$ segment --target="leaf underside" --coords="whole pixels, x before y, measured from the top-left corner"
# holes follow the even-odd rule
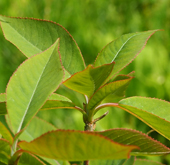
[[[112,140],[119,143],[129,145],[135,145],[139,147],[141,149],[139,150],[133,150],[131,153],[131,155],[139,156],[150,155],[161,155],[170,153],[170,149],[159,142],[153,139],[147,135],[138,131],[134,130],[126,129],[113,129],[109,130],[101,132],[96,132],[102,135],[107,137]]]

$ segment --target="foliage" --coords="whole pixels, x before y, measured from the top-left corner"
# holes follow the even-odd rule
[[[71,35],[60,25],[53,22],[33,19],[15,18],[0,16],[1,25],[5,38],[15,45],[27,58],[12,75],[7,85],[6,92],[0,95],[0,114],[5,115],[10,131],[1,123],[0,133],[2,137],[0,140],[0,162],[4,164],[58,164],[72,164],[78,163],[91,164],[120,164],[124,165],[133,164],[137,165],[148,161],[136,159],[134,156],[148,155],[162,155],[170,153],[170,149],[147,135],[135,130],[123,129],[113,129],[100,132],[94,132],[95,127],[97,122],[106,116],[109,113],[105,113],[97,118],[93,118],[102,108],[109,107],[116,107],[124,110],[137,117],[156,131],[168,139],[170,138],[168,131],[170,121],[167,114],[170,107],[170,103],[162,100],[140,97],[133,97],[122,99],[129,84],[133,78],[132,73],[125,75],[118,75],[121,70],[134,60],[145,46],[147,41],[157,30],[126,34],[111,42],[103,48],[97,57],[94,63],[86,67],[80,50],[77,44]],[[47,122],[36,117],[38,111],[52,110],[61,108],[78,110],[82,114],[85,127],[85,131],[65,130],[58,129]],[[60,95],[59,91],[64,88],[68,91],[80,93],[83,98],[78,104],[67,97],[67,93]],[[153,161],[152,164],[159,164]],[[78,96],[75,100],[79,100]]]

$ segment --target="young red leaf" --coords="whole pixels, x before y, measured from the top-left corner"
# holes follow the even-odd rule
[[[97,134],[93,132],[70,131],[62,130],[56,130],[58,131],[54,131],[47,133],[36,139],[31,142],[26,142],[24,141],[19,143],[20,148],[27,152],[53,159],[65,160],[74,161],[78,161],[101,159],[119,159],[128,158],[131,150],[136,149],[138,149],[138,147],[130,145],[129,146],[121,144],[116,143],[113,141],[101,135]]]

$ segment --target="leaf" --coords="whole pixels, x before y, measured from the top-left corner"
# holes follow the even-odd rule
[[[143,164],[148,165],[164,165],[164,164],[150,160],[140,159],[136,159],[134,165],[145,165]]]
[[[124,162],[127,160],[124,159],[120,160],[122,159],[118,160],[94,160],[90,161],[90,164],[88,165],[124,165]]]
[[[27,153],[23,153],[20,158],[18,164],[19,165],[32,165],[30,164],[35,165],[45,165],[43,162],[33,155]]]
[[[6,105],[6,94],[5,93],[1,93],[0,96],[0,115],[4,115],[7,114]]]
[[[140,97],[132,97],[130,98],[124,99],[120,101],[118,106],[117,107],[122,109],[130,113],[141,120],[152,128],[158,132],[162,135],[170,140],[170,134],[169,130],[170,126],[170,115],[168,115],[169,113],[170,107],[170,103],[162,100],[150,98]]]
[[[19,132],[24,128],[41,107],[52,92],[59,86],[62,81],[63,75],[63,70],[61,65],[58,50],[59,39],[50,48],[43,52],[27,60],[22,64],[20,66],[17,70],[12,76],[7,87],[7,106],[10,122],[11,120],[11,125],[15,134]]]
[[[135,146],[128,146],[116,143],[105,137],[92,132],[69,131],[61,130],[56,130],[58,131],[53,131],[43,135],[40,137],[36,139],[31,142],[26,142],[24,141],[19,143],[20,148],[27,152],[27,151],[32,153],[35,154],[49,158],[54,159],[73,161],[77,161],[101,159],[121,159],[126,158],[129,156],[129,152],[133,149],[137,149],[137,147]]]
[[[5,102],[6,100],[6,93],[1,93],[0,96],[0,102]]]
[[[41,157],[44,161],[48,162],[50,165],[65,165],[64,162],[67,162],[65,161],[63,162],[63,161],[61,161],[59,162],[58,160],[57,161],[53,159],[46,158],[41,156]],[[66,163],[66,165],[70,165]],[[60,162],[62,162],[60,163]]]
[[[95,92],[93,96],[91,97],[87,106],[87,107],[88,110],[92,110],[102,102],[105,98],[111,94],[112,94],[113,98],[118,98],[124,96],[125,92],[126,89],[128,85],[132,78],[129,78],[129,79],[117,81],[110,83],[105,85]]]
[[[110,63],[114,61],[115,63],[115,65],[110,77],[112,77],[116,74],[126,66],[132,61],[134,60],[134,59],[140,52],[145,46],[147,41],[150,37],[152,35],[159,30],[152,30],[150,31],[142,32],[126,34],[122,36],[111,42],[103,48],[97,57],[94,65],[95,67],[98,66],[105,64]]]
[[[103,103],[111,103],[120,101],[122,98],[123,97],[125,96],[123,96],[118,98],[116,98],[115,99],[114,94],[111,94],[107,96],[102,102]],[[121,80],[125,80],[131,78],[135,78],[127,75],[119,75],[115,77],[114,78],[109,80],[109,82],[112,82]]]
[[[83,108],[83,104],[85,101],[85,96],[82,94],[72,90],[68,88],[62,84],[61,84],[57,90],[56,93],[57,93],[66,97],[72,101],[70,102],[72,102],[77,106],[82,108],[83,110],[84,106]]]
[[[8,160],[10,157],[11,150],[9,142],[3,139],[0,139],[0,162],[7,163],[8,163]]]
[[[0,133],[3,137],[5,139],[10,143],[11,146],[13,142],[13,138],[11,134],[7,128],[0,122]]]
[[[56,160],[43,157],[41,157],[41,158],[52,165],[69,165],[71,164],[67,161],[63,161],[59,160],[56,161]]]
[[[48,99],[49,100],[53,100],[62,101],[66,101],[70,102],[72,101],[68,98],[64,96],[54,93],[53,94],[52,93]]]
[[[51,100],[47,100],[46,102],[40,110],[45,110],[60,109],[75,109],[79,111],[83,114],[85,114],[85,111],[80,108],[76,106],[72,102],[64,101]]]
[[[115,160],[95,160],[93,161],[94,160],[90,161],[90,165],[133,165],[134,161],[134,157],[130,157],[129,159],[125,159]]]
[[[48,132],[49,131],[56,130],[57,128],[51,124],[37,117],[34,117],[29,124],[22,134],[21,134],[19,138],[20,140],[24,140],[28,142],[29,142],[42,135],[43,134]]]
[[[59,109],[64,108],[69,108],[74,109],[75,107],[75,105],[73,103],[66,101],[50,100],[47,100],[43,107],[42,106],[41,110],[47,110],[61,108]]]
[[[112,79],[111,78],[109,82],[120,81],[118,80],[123,80],[131,78],[135,78],[134,77],[127,75],[119,75],[117,76]]]
[[[131,155],[140,156],[157,155],[161,155],[170,153],[170,149],[159,142],[153,139],[147,135],[138,131],[134,130],[126,129],[113,129],[109,130],[101,132],[96,132],[116,142],[127,145],[135,145],[139,147],[141,149],[135,151],[135,150],[131,152]]]
[[[109,64],[103,65],[99,67],[95,67],[95,68],[91,65],[90,65],[84,70],[75,74],[65,81],[63,84],[69,88],[83,94],[88,96],[89,97],[103,84],[110,74],[113,69],[114,63]]]
[[[57,94],[52,94],[42,107],[40,110],[45,110],[60,109],[75,109],[79,111],[84,114],[86,112],[80,108],[76,106],[75,105],[75,104],[71,102],[71,100],[64,96]]]
[[[7,165],[7,162],[5,163],[0,162],[0,165]],[[0,155],[1,156],[1,155]],[[0,159],[1,159],[1,158]],[[1,161],[1,160],[0,160]]]
[[[43,51],[50,47],[57,39],[58,38],[60,38],[60,50],[62,62],[65,69],[72,74],[82,70],[85,68],[84,60],[77,44],[73,38],[68,32],[66,29],[65,29],[60,25],[53,22],[43,20],[24,18],[16,18],[0,16],[1,25],[5,38],[16,46],[20,50],[24,53],[25,56],[30,57]]]

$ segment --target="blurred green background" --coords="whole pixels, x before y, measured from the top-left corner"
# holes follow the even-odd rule
[[[17,17],[33,17],[33,18],[50,20],[59,23],[69,31],[78,44],[82,52],[84,58],[87,65],[94,62],[97,55],[106,44],[120,36],[127,33],[157,29],[163,29],[163,31],[156,32],[149,40],[145,48],[135,60],[127,67],[121,73],[128,73],[134,70],[135,72],[135,79],[133,79],[127,91],[126,96],[141,96],[154,97],[169,101],[170,101],[170,0],[106,0],[82,0],[11,0],[0,0],[0,14],[3,15]],[[9,79],[12,74],[22,61],[26,59],[24,55],[14,46],[3,38],[2,30],[0,30],[0,93],[4,93]],[[97,130],[101,130],[122,127],[136,129],[146,133],[150,128],[134,117],[127,113],[119,109],[110,109],[109,115],[97,123]],[[56,127],[64,129],[74,129],[83,130],[84,127],[81,114],[72,110],[54,110],[56,111],[41,112],[37,115],[48,120],[56,126]],[[151,135],[165,144],[170,147],[169,141],[154,132]],[[166,163],[170,162],[170,156],[152,158]],[[76,92],[73,99],[78,102],[80,97]],[[98,116],[105,112],[108,108],[99,112]]]

